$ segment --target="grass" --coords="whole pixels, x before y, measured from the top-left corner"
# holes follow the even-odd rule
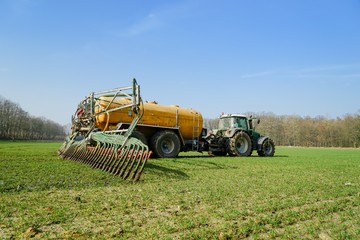
[[[107,173],[75,162],[60,159],[55,152],[62,143],[14,142],[0,142],[0,239],[17,239],[34,237],[52,239],[177,239],[237,239],[241,238],[262,239],[278,238],[285,239],[360,239],[360,151],[356,149],[333,149],[277,147],[275,158],[261,158],[256,156],[245,158],[221,157],[209,157],[205,154],[193,153],[183,153],[177,159],[150,159],[140,181],[136,184],[122,180]]]

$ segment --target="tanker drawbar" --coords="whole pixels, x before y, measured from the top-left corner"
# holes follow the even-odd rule
[[[131,136],[138,122],[142,118],[143,110],[139,108],[141,102],[140,91],[140,87],[134,78],[132,86],[113,89],[106,91],[92,93],[82,101],[80,103],[72,119],[72,126],[70,135],[65,141],[58,151],[58,153],[62,158],[77,161],[89,165],[94,168],[98,168],[119,176],[125,179],[139,180],[146,163],[150,156],[151,152],[146,144],[136,138]],[[135,116],[130,124],[127,128],[116,129],[108,130],[109,122],[105,122],[105,126],[101,129],[97,124],[96,117],[109,116],[110,113],[122,109],[126,110],[130,114]],[[105,104],[99,104],[99,98],[106,96],[109,101]],[[117,104],[116,101],[120,99],[126,99],[126,104]]]

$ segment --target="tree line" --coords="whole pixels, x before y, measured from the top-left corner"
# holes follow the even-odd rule
[[[253,115],[262,121],[259,125],[254,124],[256,131],[273,139],[276,145],[285,146],[330,147],[352,147],[356,148],[360,147],[360,111],[356,114],[349,114],[335,119],[322,116],[312,117],[303,117],[296,115],[276,115],[272,113],[246,113],[247,116]],[[41,117],[34,117],[22,109],[19,105],[0,96],[0,139],[18,139],[41,140],[63,140],[66,134],[66,127],[55,122]],[[204,127],[209,130],[217,128],[218,123],[218,119],[204,119]]]
[[[5,99],[0,96],[0,139],[10,139],[33,140],[60,140],[64,139],[65,135],[65,128],[59,124],[53,121],[46,119],[42,117],[34,117],[30,115],[25,111],[17,104],[9,100]]]
[[[252,115],[261,120],[259,125],[255,124],[256,131],[273,139],[276,145],[285,146],[327,147],[352,147],[356,148],[360,147],[360,111],[356,114],[348,114],[343,117],[339,117],[335,119],[329,118],[323,116],[311,117],[303,117],[296,115],[287,115],[279,116],[272,113],[263,113],[257,114],[251,113],[247,113],[248,116]],[[217,128],[218,119],[204,119],[204,126],[209,129],[213,129]]]

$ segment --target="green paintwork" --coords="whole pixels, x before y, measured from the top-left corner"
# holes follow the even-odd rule
[[[247,116],[238,114],[227,114],[229,115],[224,115],[220,117],[219,124],[219,128],[212,131],[217,135],[222,135],[231,138],[234,134],[240,130],[247,132],[252,140],[253,144],[252,145],[254,150],[257,149],[258,141],[261,136],[262,136],[260,133],[256,132],[254,127],[253,125],[253,121],[257,119],[252,117],[248,118]]]

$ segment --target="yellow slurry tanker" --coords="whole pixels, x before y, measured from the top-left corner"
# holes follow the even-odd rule
[[[178,106],[166,106],[151,102],[142,102],[140,95],[140,87],[134,78],[132,86],[118,88],[106,91],[92,93],[81,101],[72,119],[72,125],[71,132],[58,152],[61,157],[82,162],[120,176],[125,179],[129,177],[135,181],[139,180],[140,176],[147,161],[151,154],[160,157],[176,157],[180,151],[196,150],[202,130],[203,120],[201,114],[194,110],[182,108]]]
[[[155,102],[141,102],[139,108],[142,115],[131,135],[131,136],[141,140],[145,144],[149,146],[155,156],[160,157],[176,157],[180,151],[189,150],[193,140],[198,140],[202,131],[203,121],[201,113],[195,110],[182,108],[176,105],[168,106],[162,105]],[[118,129],[117,130],[127,129],[135,117],[137,113],[133,111],[130,112],[126,109],[120,109],[106,114],[101,114],[96,117],[96,126],[103,131]],[[112,102],[112,97],[103,96],[98,99],[98,104],[95,108],[95,113],[100,112],[109,105],[109,109],[115,109],[119,106],[129,104],[131,100],[127,98],[116,99]]]
[[[82,162],[120,176],[125,179],[129,177],[135,181],[139,180],[145,165],[151,154],[157,157],[175,157],[182,151],[209,151],[210,155],[250,156],[253,150],[257,150],[259,156],[273,156],[275,151],[274,143],[270,138],[263,136],[256,132],[252,123],[254,118],[236,114],[224,115],[220,117],[219,127],[208,134],[203,127],[203,118],[200,112],[192,109],[182,108],[176,105],[167,106],[151,102],[142,102],[140,95],[140,87],[134,78],[132,86],[118,88],[106,91],[94,92],[81,101],[72,119],[72,125],[71,132],[58,152],[61,157]]]

